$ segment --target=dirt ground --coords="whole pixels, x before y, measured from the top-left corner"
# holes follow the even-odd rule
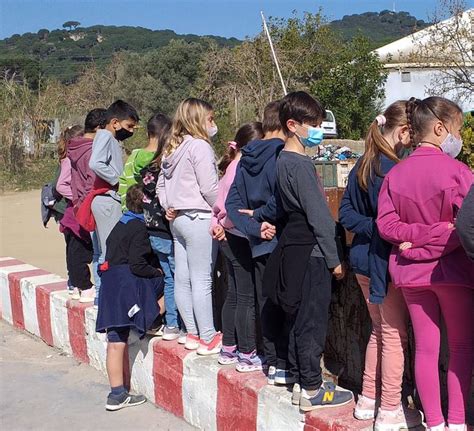
[[[26,192],[10,192],[0,195],[0,256],[10,256],[62,276],[66,278],[65,255],[65,244],[63,235],[59,232],[58,227],[52,219],[46,229],[42,225],[40,209],[40,189]]]

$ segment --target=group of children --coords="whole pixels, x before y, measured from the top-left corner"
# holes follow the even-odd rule
[[[147,123],[148,141],[145,148],[133,151],[124,165],[120,143],[132,135],[140,119],[135,109],[121,100],[106,109],[89,112],[83,132],[78,125],[64,132],[60,176],[55,190],[69,201],[60,225],[66,236],[68,271],[74,297],[84,301],[96,295],[98,307],[97,331],[107,333],[107,367],[111,388],[105,408],[115,410],[144,402],[145,397],[128,393],[123,380],[123,355],[131,327],[143,336],[151,328],[165,340],[174,340],[200,355],[217,355],[220,364],[234,364],[238,372],[266,371],[269,384],[293,385],[292,402],[303,411],[352,403],[353,394],[323,380],[320,363],[326,339],[332,279],[341,280],[345,276],[344,251],[338,228],[329,211],[323,186],[305,149],[322,143],[325,108],[309,94],[299,91],[267,105],[262,121],[241,125],[218,165],[211,141],[217,132],[212,105],[192,97],[179,104],[173,119],[157,113]],[[453,103],[442,98],[396,102],[374,120],[367,133],[366,152],[353,169],[340,207],[339,222],[354,235],[349,261],[365,296],[373,328],[367,349],[363,385],[354,414],[359,420],[375,419],[376,431],[417,427],[422,421],[419,411],[404,406],[401,394],[408,314],[413,321],[416,343],[416,382],[430,430],[444,429],[437,364],[441,314],[447,323],[450,354],[448,376],[449,430],[464,429],[473,353],[474,266],[467,253],[472,257],[472,211],[460,208],[473,183],[472,171],[454,159],[459,152],[462,111]],[[222,252],[228,268],[228,289],[222,312],[222,334],[214,328],[212,278],[217,248]],[[96,261],[99,267],[91,285],[87,264]],[[399,160],[405,149],[418,147],[406,160]],[[91,124],[90,117],[101,119]]]

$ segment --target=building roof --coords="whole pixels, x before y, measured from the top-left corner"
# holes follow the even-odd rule
[[[394,67],[401,64],[406,65],[410,64],[413,67],[439,67],[440,63],[446,64],[445,60],[447,51],[452,53],[458,56],[462,55],[458,44],[463,45],[463,51],[470,52],[470,65],[474,66],[472,62],[473,58],[474,40],[474,9],[467,9],[462,15],[445,20],[424,29],[413,34],[402,38],[379,48],[374,51],[386,65],[386,67]],[[450,35],[456,33],[460,36],[455,41]],[[436,59],[437,55],[440,61]]]

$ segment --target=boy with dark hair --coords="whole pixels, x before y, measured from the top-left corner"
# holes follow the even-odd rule
[[[142,338],[158,317],[164,313],[163,285],[162,272],[151,248],[143,214],[143,190],[141,186],[135,185],[128,190],[126,198],[129,210],[124,213],[111,231],[107,241],[108,246],[105,264],[101,265],[102,277],[102,287],[96,325],[96,332],[107,332],[107,351],[106,364],[111,390],[107,398],[106,409],[112,411],[144,403],[147,399],[142,395],[131,395],[124,386],[124,375],[130,370],[124,370],[124,355],[130,330],[135,330]]]
[[[89,167],[96,176],[93,188],[81,206],[78,216],[79,221],[84,228],[95,231],[98,238],[100,253],[99,262],[103,262],[106,254],[106,242],[110,232],[122,215],[120,197],[117,193],[119,178],[123,171],[123,163],[122,148],[119,142],[131,137],[139,121],[139,117],[134,107],[121,100],[116,100],[107,110],[105,114],[106,128],[97,131],[92,146],[92,152],[89,163]],[[98,304],[98,292],[94,303]],[[91,211],[93,216],[91,220]]]
[[[268,258],[277,244],[275,225],[277,221],[277,208],[275,195],[276,189],[276,161],[279,153],[283,147],[285,136],[282,131],[279,121],[279,111],[280,101],[275,101],[267,105],[264,112],[263,124],[264,138],[248,143],[241,151],[241,159],[236,171],[236,175],[227,197],[226,204],[227,215],[238,230],[247,236],[251,248],[254,266],[255,278],[255,288],[259,308],[263,339],[264,351],[269,368],[268,379],[268,384],[290,384],[295,382],[288,372],[287,355],[288,346],[287,333],[282,326],[282,311],[279,306],[267,299],[263,292],[263,276]]]
[[[305,148],[319,145],[324,134],[320,126],[325,114],[323,106],[308,94],[300,91],[288,94],[281,102],[279,117],[287,140],[277,162],[277,186],[282,206],[288,218],[280,237],[278,245],[270,257],[265,275],[265,289],[273,300],[279,303],[285,312],[285,319],[290,326],[289,359],[291,366],[291,374],[298,379],[294,387],[293,404],[299,404],[301,410],[308,411],[321,407],[342,405],[352,401],[352,392],[337,390],[334,384],[322,381],[320,361],[324,348],[328,322],[328,313],[331,296],[331,273],[339,280],[345,275],[339,258],[336,237],[336,226],[328,207],[323,187],[317,175],[314,164],[305,153]]]

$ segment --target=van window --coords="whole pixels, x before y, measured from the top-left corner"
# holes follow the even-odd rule
[[[326,111],[326,116],[325,121],[330,122],[334,122],[334,118],[333,114],[329,111]]]

